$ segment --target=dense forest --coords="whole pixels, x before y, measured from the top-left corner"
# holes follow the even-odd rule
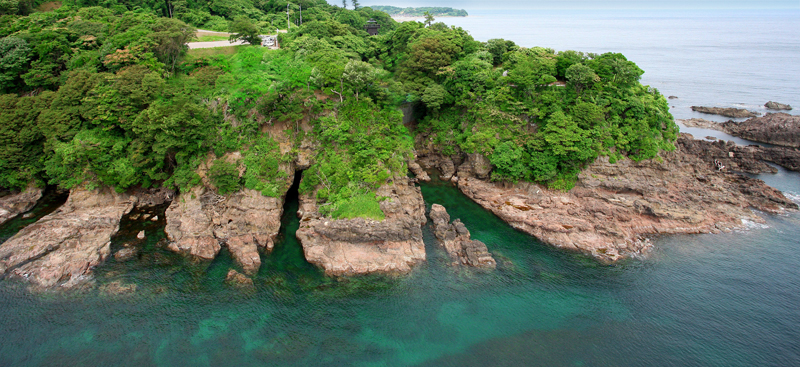
[[[325,213],[337,217],[382,217],[374,191],[391,177],[407,173],[407,161],[414,155],[414,139],[403,123],[399,106],[415,105],[419,122],[416,133],[428,134],[443,154],[482,153],[494,164],[493,180],[533,181],[568,191],[582,166],[604,154],[615,160],[655,158],[661,149],[671,150],[678,130],[659,91],[638,83],[643,71],[619,53],[595,54],[522,47],[501,38],[478,43],[466,30],[431,21],[396,23],[385,13],[366,7],[351,11],[320,0],[283,1],[269,0],[198,1],[98,0],[47,2],[4,0],[0,6],[0,188],[18,190],[28,186],[51,184],[66,188],[107,185],[121,192],[132,187],[168,186],[184,190],[201,183],[198,167],[208,165],[207,176],[220,195],[246,187],[270,196],[282,196],[290,184],[280,165],[296,160],[297,149],[285,149],[268,134],[270,127],[283,126],[294,147],[310,142],[318,148],[302,178],[301,192],[316,191]],[[289,27],[280,37],[281,50],[242,46],[189,52],[186,43],[194,37],[197,28],[231,31],[243,24],[262,32]],[[369,18],[380,22],[380,35],[370,37],[362,28]],[[233,151],[241,153],[236,163],[222,158]]]
[[[464,17],[469,15],[465,9],[455,9],[448,7],[409,7],[403,8],[392,6],[371,6],[373,10],[381,11],[393,16],[418,17],[423,17],[426,12],[434,16],[453,16]]]

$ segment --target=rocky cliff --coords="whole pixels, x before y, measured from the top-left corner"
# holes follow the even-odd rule
[[[257,272],[261,264],[259,248],[267,252],[271,251],[280,226],[280,220],[283,210],[283,198],[266,197],[256,190],[244,189],[230,195],[219,195],[203,185],[181,194],[166,211],[167,224],[165,231],[170,241],[169,249],[173,251],[183,253],[207,260],[215,258],[223,245],[227,246],[234,258],[247,274],[251,275]]]
[[[0,197],[0,225],[20,214],[24,213],[32,209],[43,194],[43,188],[30,187],[20,193],[14,193]]]
[[[388,198],[380,204],[386,218],[382,221],[361,218],[336,220],[320,216],[314,194],[300,196],[301,206],[298,213],[301,217],[300,229],[295,233],[302,245],[306,260],[324,270],[327,275],[355,275],[373,273],[400,274],[409,272],[417,264],[425,260],[426,256],[421,227],[426,222],[424,202],[419,188],[412,186],[406,177],[398,177],[392,183],[388,183],[379,188],[377,195]]]
[[[626,257],[635,257],[647,252],[651,245],[648,239],[650,235],[680,233],[716,233],[742,227],[745,221],[764,222],[751,208],[770,213],[780,213],[788,209],[796,209],[797,205],[784,197],[780,192],[755,179],[718,170],[716,166],[687,151],[680,142],[675,152],[662,152],[661,159],[636,162],[625,160],[610,165],[607,157],[601,157],[584,169],[575,188],[568,192],[550,190],[535,184],[521,182],[517,184],[489,182],[475,177],[468,159],[460,165],[457,178],[458,186],[463,193],[514,227],[556,247],[582,252],[606,262],[613,262]],[[420,159],[428,164],[438,159]]]
[[[108,187],[91,191],[79,188],[72,191],[66,203],[60,208],[23,229],[13,237],[0,246],[0,275],[25,279],[37,286],[47,288],[57,286],[72,287],[90,278],[93,268],[105,260],[110,255],[110,238],[118,231],[120,218],[130,211],[139,200],[137,196],[117,193]]]

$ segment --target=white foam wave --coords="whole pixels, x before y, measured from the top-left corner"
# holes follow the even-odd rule
[[[794,192],[788,191],[784,192],[784,194],[785,197],[800,205],[800,194]]]
[[[747,219],[742,219],[742,223],[744,226],[743,230],[748,231],[746,230],[759,229],[767,229],[771,227],[767,224],[755,222]]]

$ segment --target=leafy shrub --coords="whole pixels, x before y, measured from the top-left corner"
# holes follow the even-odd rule
[[[240,188],[240,182],[239,173],[235,164],[227,162],[223,159],[216,159],[212,164],[208,171],[208,177],[217,190],[218,194],[225,195],[238,191]]]

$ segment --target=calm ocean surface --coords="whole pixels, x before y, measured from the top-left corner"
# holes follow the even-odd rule
[[[407,277],[396,279],[374,276],[343,280],[329,279],[303,260],[302,251],[293,234],[298,226],[296,198],[288,203],[281,236],[273,254],[264,256],[254,291],[237,291],[222,283],[232,260],[227,252],[210,264],[194,264],[157,246],[164,230],[151,222],[123,222],[121,234],[111,241],[114,251],[143,228],[149,234],[139,259],[121,264],[112,259],[95,271],[99,285],[117,281],[138,286],[134,294],[114,296],[92,289],[83,292],[30,295],[19,282],[0,281],[0,366],[415,366],[800,366],[800,215],[766,216],[767,225],[752,224],[749,230],[717,235],[683,235],[658,238],[652,258],[605,267],[584,256],[554,250],[516,231],[448,185],[435,182],[421,186],[427,204],[443,203],[453,218],[461,218],[476,239],[484,241],[500,263],[496,272],[484,273],[451,269],[427,226],[424,230],[429,261]],[[472,18],[444,20],[470,30],[477,39],[506,38],[523,45],[597,52],[620,51],[646,71],[644,82],[680,99],[670,100],[677,118],[694,117],[690,105],[743,106],[754,109],[769,100],[800,106],[797,88],[800,83],[800,27],[797,12],[682,13],[589,12],[471,12]],[[758,176],[798,199],[800,175],[782,170],[778,174]],[[0,228],[0,242],[5,240],[29,220],[18,219]],[[42,215],[52,208],[46,203],[35,210]]]

